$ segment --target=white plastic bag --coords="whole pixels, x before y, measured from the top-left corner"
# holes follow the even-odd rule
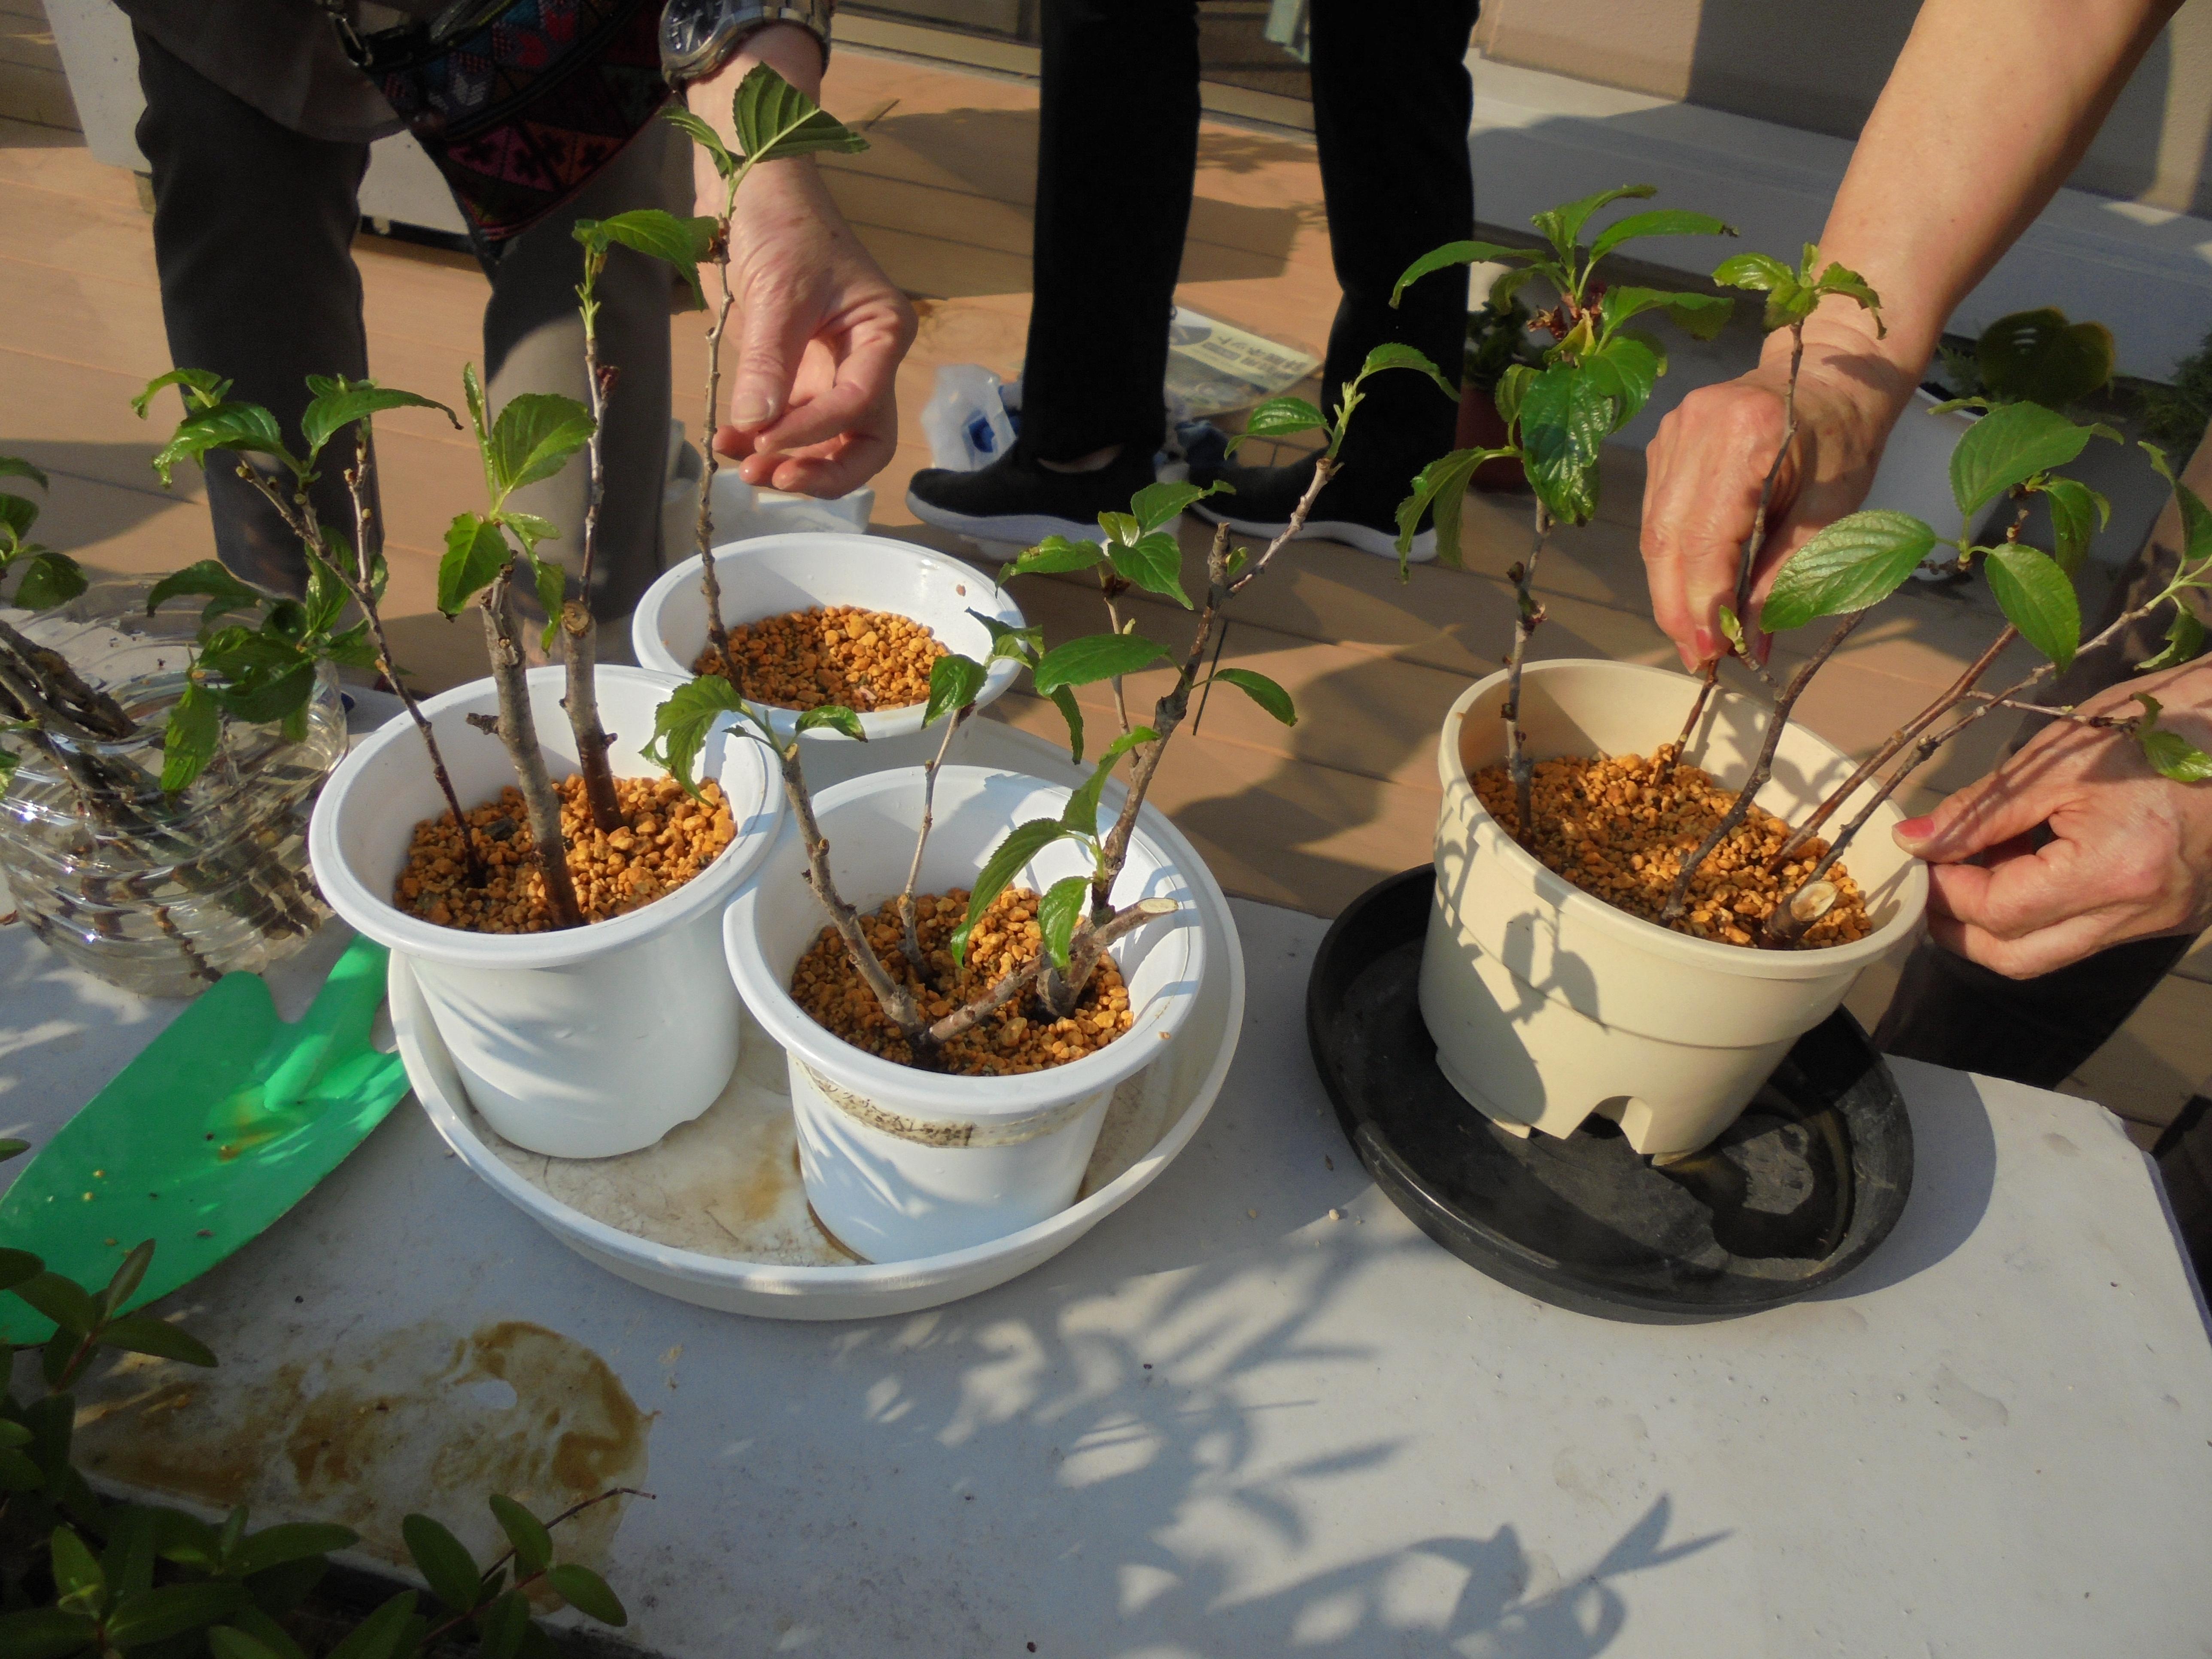
[[[1000,376],[973,363],[939,367],[931,397],[921,413],[921,425],[931,449],[933,466],[955,471],[975,471],[1002,457],[1013,445],[1015,434],[1008,416]]]
[[[726,459],[716,472],[712,501],[715,544],[793,530],[864,533],[868,528],[875,497],[873,487],[864,486],[842,497],[827,500],[746,485]],[[696,554],[698,483],[703,465],[698,451],[686,441],[682,422],[672,422],[672,448],[662,511],[662,558],[665,569]]]

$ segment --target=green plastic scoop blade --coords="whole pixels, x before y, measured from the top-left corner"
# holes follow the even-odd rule
[[[0,1200],[0,1243],[39,1255],[48,1267],[97,1291],[140,1241],[157,1243],[149,1273],[125,1310],[143,1305],[197,1278],[272,1224],[343,1160],[386,1115],[408,1087],[401,1058],[380,1053],[370,1043],[371,1024],[385,994],[387,951],[362,937],[340,957],[304,1018],[295,1025],[279,1020],[267,984],[255,974],[230,973],[205,992],[35,1154]],[[0,1342],[43,1341],[53,1326],[15,1297],[0,1297]]]

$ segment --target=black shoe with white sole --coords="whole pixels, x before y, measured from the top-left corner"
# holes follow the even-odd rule
[[[965,472],[932,468],[915,474],[907,495],[908,507],[924,523],[984,541],[1033,545],[1053,535],[1094,541],[1098,535],[1097,516],[1103,512],[1127,513],[1132,495],[1155,480],[1152,452],[1129,445],[1117,459],[1093,471],[1060,472],[1042,466],[1018,445],[1000,459],[978,471]]]
[[[1313,476],[1312,460],[1282,466],[1254,467],[1226,463],[1210,469],[1194,469],[1193,482],[1225,482],[1235,493],[1214,495],[1195,503],[1192,510],[1212,522],[1227,524],[1238,533],[1271,540],[1282,534]],[[1340,477],[1324,488],[1296,538],[1335,541],[1395,562],[1398,557],[1395,501],[1353,497]],[[1427,562],[1437,557],[1437,536],[1432,526],[1420,528],[1413,538],[1410,562]]]

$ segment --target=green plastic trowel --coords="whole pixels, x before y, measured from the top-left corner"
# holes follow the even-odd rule
[[[274,1223],[328,1174],[385,1118],[408,1087],[402,1060],[371,1046],[370,1027],[386,992],[386,949],[362,937],[345,950],[300,1023],[281,1022],[264,979],[246,972],[227,975],[184,1012],[38,1152],[0,1200],[0,1245],[35,1253],[52,1270],[96,1291],[141,1241],[157,1243],[146,1279],[118,1312],[143,1305],[197,1278]],[[0,1342],[36,1343],[52,1333],[52,1324],[15,1297],[0,1297]]]

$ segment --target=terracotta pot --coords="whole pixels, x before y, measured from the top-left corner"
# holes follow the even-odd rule
[[[1496,406],[1493,390],[1468,380],[1462,388],[1454,440],[1455,449],[1503,447],[1508,441],[1507,428]],[[1474,474],[1471,487],[1487,491],[1510,491],[1526,489],[1525,475],[1519,460],[1501,458],[1483,464]]]

